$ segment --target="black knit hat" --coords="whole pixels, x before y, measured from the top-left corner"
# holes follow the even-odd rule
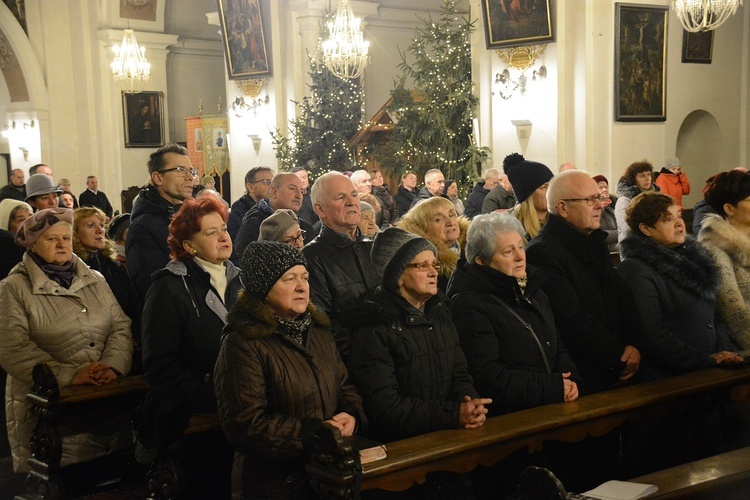
[[[505,157],[503,164],[503,169],[508,178],[517,199],[520,204],[527,199],[533,192],[544,184],[550,181],[554,175],[548,167],[540,163],[526,160],[523,156],[517,153],[513,153]]]
[[[434,245],[427,240],[397,227],[389,227],[376,235],[371,252],[371,258],[376,268],[383,277],[383,287],[390,290],[395,291],[398,287],[398,281],[408,265],[414,257],[425,250],[430,250],[437,256],[437,251]]]
[[[307,266],[306,260],[299,250],[287,244],[271,241],[255,241],[248,244],[242,256],[242,266],[241,279],[246,292],[259,299],[265,299],[269,292],[284,273],[291,268],[297,265]]]

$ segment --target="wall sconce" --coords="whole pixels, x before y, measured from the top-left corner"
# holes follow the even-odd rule
[[[28,149],[24,147],[19,147],[18,149],[22,151],[23,155],[25,161],[28,161],[28,157],[29,153]]]
[[[527,88],[528,79],[526,75],[526,71],[533,66],[537,58],[541,56],[547,44],[518,47],[506,49],[501,49],[496,51],[497,55],[507,66],[502,72],[496,73],[493,88],[493,95],[496,93],[506,100],[511,98],[517,90],[521,95],[525,95]],[[547,71],[546,66],[542,65],[537,69],[533,69],[532,74],[532,81],[541,80],[545,79],[547,75]]]
[[[253,116],[257,116],[257,107],[270,104],[270,97],[266,94],[265,98],[260,98],[259,96],[265,86],[267,80],[264,78],[259,79],[236,80],[235,83],[239,89],[243,92],[244,96],[237,97],[228,107],[238,118],[242,118],[248,111],[253,110]]]
[[[248,138],[251,139],[254,148],[256,152],[258,152],[260,148],[262,140],[262,136],[255,134],[248,134]]]
[[[35,123],[34,119],[29,122],[24,121],[18,126],[15,120],[9,124],[5,124],[1,133],[3,137],[7,138],[14,134],[18,128],[19,132],[22,128],[25,131],[29,129],[33,129],[35,127]]]
[[[530,136],[532,125],[532,121],[524,119],[526,120],[511,120],[511,122],[516,128],[518,139],[521,141],[528,140]]]

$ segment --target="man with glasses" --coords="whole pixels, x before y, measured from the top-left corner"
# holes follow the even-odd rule
[[[538,236],[531,241],[526,250],[528,262],[546,271],[550,278],[541,286],[549,298],[560,335],[579,370],[588,394],[613,388],[627,383],[639,368],[640,356],[633,339],[642,329],[632,297],[612,265],[606,243],[607,234],[600,229],[602,201],[597,184],[587,173],[579,170],[570,170],[559,174],[550,182],[547,194],[549,217]]]
[[[302,203],[302,182],[294,173],[280,173],[273,177],[268,193],[268,197],[261,200],[247,212],[243,219],[235,241],[236,257],[240,261],[246,246],[252,241],[257,241],[259,236],[261,223],[278,209],[288,209],[298,214]],[[299,222],[300,227],[305,233],[305,244],[315,236],[312,225],[300,217]]]
[[[169,234],[169,225],[173,216],[180,208],[183,202],[192,196],[192,183],[198,172],[192,166],[186,149],[177,144],[168,144],[151,154],[148,163],[148,169],[150,177],[148,185],[141,190],[134,203],[131,215],[131,222],[126,241],[126,253],[129,273],[136,287],[141,305],[151,281],[151,275],[168,264],[170,252],[167,241]]]
[[[231,238],[235,241],[245,215],[250,209],[263,199],[268,197],[270,186],[274,173],[270,167],[264,166],[251,168],[246,174],[245,179],[246,193],[240,197],[237,201],[232,204],[227,224],[227,228]]]

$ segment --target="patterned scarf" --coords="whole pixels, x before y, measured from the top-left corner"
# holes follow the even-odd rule
[[[74,261],[72,258],[68,263],[61,265],[57,265],[49,263],[33,252],[28,252],[34,262],[39,266],[46,276],[67,289],[70,287],[75,276]]]
[[[300,345],[304,347],[305,340],[312,321],[311,315],[309,311],[307,311],[293,320],[285,320],[276,315],[273,315],[279,326],[280,332],[284,335],[290,338]]]

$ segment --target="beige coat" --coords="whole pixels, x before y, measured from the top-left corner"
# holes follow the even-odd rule
[[[750,237],[734,228],[718,215],[708,215],[704,220],[698,239],[708,248],[720,270],[720,287],[717,299],[717,309],[721,318],[728,326],[730,335],[740,350],[750,350]]]
[[[6,410],[8,435],[12,450],[14,469],[18,472],[28,470],[27,460],[30,456],[29,441],[34,421],[26,400],[32,381],[31,377],[33,365],[43,362],[49,365],[56,377],[60,387],[69,386],[77,371],[95,361],[103,361],[120,374],[126,374],[131,367],[133,344],[130,327],[131,321],[123,312],[102,276],[89,268],[74,255],[76,276],[68,290],[48,278],[27,253],[23,255],[23,260],[0,285],[0,364],[8,373],[6,388]],[[71,439],[63,439],[63,465],[89,459],[104,453],[91,452],[91,443],[87,436],[80,435]]]

